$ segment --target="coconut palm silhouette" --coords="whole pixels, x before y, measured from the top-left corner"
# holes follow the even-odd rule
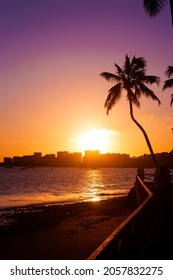
[[[170,79],[165,80],[164,83],[163,90],[173,87],[173,78],[169,78],[173,75],[173,66],[168,66],[167,71],[166,69],[165,75]],[[173,103],[173,94],[171,94],[171,98],[170,107]]]
[[[150,76],[146,75],[146,61],[143,57],[139,57],[133,56],[132,60],[128,55],[126,55],[124,64],[122,68],[118,65],[116,63],[114,64],[115,68],[115,74],[107,72],[104,72],[100,74],[103,77],[108,81],[117,83],[110,89],[106,100],[104,105],[107,110],[107,114],[117,102],[121,97],[123,92],[126,92],[126,97],[129,103],[130,107],[130,115],[132,120],[138,127],[142,132],[144,136],[150,152],[153,160],[154,166],[158,166],[150,141],[146,132],[139,122],[134,118],[133,109],[133,104],[140,108],[140,104],[139,100],[142,94],[143,95],[157,101],[160,106],[160,101],[153,91],[147,87],[147,84],[151,84],[155,83],[158,85],[160,81],[160,78],[156,76]]]
[[[166,4],[166,2],[169,2],[170,7],[171,11],[172,23],[173,26],[173,0],[144,0],[143,2],[144,8],[147,13],[150,17],[156,16],[160,11],[161,13],[161,10],[163,10]]]

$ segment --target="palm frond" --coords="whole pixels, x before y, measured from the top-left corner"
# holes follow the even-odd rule
[[[117,74],[121,77],[122,76],[124,76],[124,72],[118,64],[114,63],[114,65],[116,69]]]
[[[136,105],[139,109],[140,107],[140,103],[137,95],[135,93],[134,94],[132,90],[129,90],[129,94],[127,94],[127,99],[130,100],[131,100],[132,104]]]
[[[165,81],[164,82],[163,90],[173,87],[173,78],[172,78],[170,79],[169,79]]]
[[[136,84],[134,85],[135,87],[135,95],[140,98],[141,96],[141,92],[138,86]]]
[[[164,81],[164,85],[162,90],[164,91],[165,90],[173,87],[173,78],[169,79]],[[168,68],[165,74],[167,74],[168,78],[169,77],[173,74],[173,68],[172,66],[168,66]],[[173,102],[173,95],[172,93],[171,98],[170,106],[172,106]]]
[[[140,88],[140,89],[144,95],[148,98],[149,97],[153,99],[154,101],[158,101],[158,104],[161,105],[161,103],[159,99],[154,93],[151,89],[150,89],[144,84],[139,82],[138,85]]]
[[[122,90],[124,88],[127,92],[127,99],[131,102],[138,107],[140,107],[139,99],[143,93],[146,97],[150,97],[154,100],[158,101],[159,105],[162,103],[160,101],[153,91],[148,88],[145,84],[152,84],[154,83],[159,84],[160,78],[156,76],[146,76],[146,61],[143,57],[139,57],[133,56],[132,59],[126,54],[124,64],[122,68],[117,64],[113,63],[116,69],[115,74],[104,72],[100,74],[103,77],[108,81],[112,81],[116,83],[109,91],[107,98],[105,102],[104,106],[107,110],[107,115],[115,104],[120,99]]]
[[[144,69],[146,66],[146,59],[145,61],[144,57],[136,57],[134,56],[132,60],[131,66],[132,65],[136,66],[135,67],[135,69],[136,71],[140,69]]]
[[[158,86],[160,82],[160,77],[152,75],[148,76],[144,76],[142,80],[144,82],[148,84],[151,84],[156,83]]]
[[[168,78],[172,77],[170,76],[173,75],[173,66],[168,66],[167,70],[166,70],[165,74]]]
[[[106,99],[104,106],[107,110],[107,115],[109,112],[112,108],[119,100],[121,97],[121,92],[122,88],[121,83],[119,83],[117,84],[110,89],[109,88],[109,93]]]
[[[127,54],[126,53],[125,60],[123,67],[123,72],[127,74],[126,75],[130,76],[128,75],[130,75],[131,67],[130,56],[129,58]]]
[[[135,81],[135,80],[139,80],[143,79],[144,75],[145,77],[145,72],[146,70],[145,69],[139,70],[133,69],[133,71],[131,71],[131,75],[130,78]]]
[[[142,57],[140,57],[136,58],[135,55],[132,59],[131,64],[131,70],[130,75],[133,79],[134,75],[135,75],[138,80],[139,76],[144,75],[145,75],[146,69],[145,70],[146,65],[146,62],[144,58]],[[137,75],[137,74],[139,74],[138,78]]]
[[[119,82],[121,78],[117,75],[107,72],[103,72],[99,75],[103,77],[109,82],[109,81],[114,82]]]
[[[172,106],[173,102],[173,94],[171,94],[171,99],[170,106]]]
[[[165,7],[165,4],[166,0],[144,0],[143,2],[144,8],[147,13],[150,17],[155,16]]]
[[[171,0],[170,0],[170,5],[171,11],[172,23],[172,27],[173,25],[173,1]]]

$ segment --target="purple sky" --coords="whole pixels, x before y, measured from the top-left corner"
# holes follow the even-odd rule
[[[125,152],[133,155],[148,152],[140,132],[136,135],[140,145],[132,148],[135,128],[129,117],[128,105],[125,100],[110,113],[110,117],[107,117],[103,106],[108,89],[112,86],[98,76],[103,71],[113,71],[114,62],[122,65],[126,54],[140,56],[144,56],[148,63],[147,73],[161,76],[162,82],[157,92],[162,104],[160,108],[150,100],[142,99],[142,109],[137,111],[136,115],[150,134],[153,145],[156,151],[169,151],[173,148],[170,129],[173,124],[172,110],[169,106],[171,90],[164,93],[161,90],[165,78],[164,73],[168,65],[173,65],[172,53],[173,45],[173,31],[169,8],[169,4],[156,18],[149,18],[143,10],[143,0],[62,0],[0,0],[0,87],[1,109],[0,116],[2,121],[0,139],[1,143],[0,160],[4,156],[12,156],[18,154],[29,154],[35,151],[40,151],[44,153],[55,152],[59,150],[78,150],[75,141],[82,131],[94,128],[119,131],[119,135],[115,141],[120,144],[112,145],[110,152]],[[157,140],[162,134],[162,143],[159,144]],[[153,130],[157,131],[156,138],[153,134]],[[155,126],[151,126],[151,119]],[[127,138],[131,139],[128,144]]]

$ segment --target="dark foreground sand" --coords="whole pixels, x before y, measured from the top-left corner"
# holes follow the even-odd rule
[[[9,220],[9,224],[4,225],[0,225],[0,260],[6,260],[12,259],[17,260],[71,260],[79,259],[77,260],[87,259],[93,252],[115,229],[126,217],[130,214],[131,210],[127,208],[125,201],[125,197],[120,197],[94,202],[84,202],[67,205],[37,206],[28,208],[16,209],[12,212],[3,214],[6,221]]]

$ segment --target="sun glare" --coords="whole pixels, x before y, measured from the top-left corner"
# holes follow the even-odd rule
[[[87,150],[98,150],[102,153],[104,153],[108,152],[109,148],[109,137],[110,135],[108,130],[104,129],[93,129],[83,134],[80,140],[81,149],[84,151]]]

